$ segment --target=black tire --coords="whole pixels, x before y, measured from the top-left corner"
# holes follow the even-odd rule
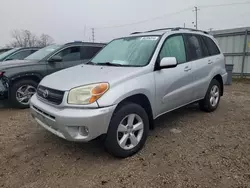
[[[126,103],[117,109],[113,115],[111,119],[108,131],[105,142],[105,147],[108,152],[114,156],[122,158],[125,158],[131,156],[141,150],[145,143],[148,135],[149,127],[149,121],[148,116],[146,112],[140,105],[133,103]],[[122,148],[119,144],[117,138],[117,130],[120,123],[125,117],[129,115],[130,114],[135,114],[139,116],[142,120],[144,127],[143,133],[141,139],[137,145],[133,148],[128,150]]]
[[[12,85],[10,93],[10,97],[11,103],[13,107],[22,109],[29,108],[29,104],[23,104],[18,101],[16,97],[17,90],[21,87],[27,85],[34,86],[32,87],[37,88],[38,83],[35,81],[27,79],[28,80],[25,79],[17,81]]]
[[[210,84],[208,88],[207,92],[204,99],[199,102],[199,105],[200,109],[206,112],[212,112],[216,110],[219,104],[221,95],[221,87],[222,87],[220,83],[215,79],[213,79]],[[218,88],[219,95],[218,97],[218,101],[216,105],[214,106],[212,105],[210,101],[211,95],[211,89],[215,86],[219,87]]]

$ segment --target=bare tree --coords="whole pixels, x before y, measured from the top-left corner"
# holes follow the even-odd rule
[[[40,39],[38,41],[38,46],[44,47],[45,46],[53,44],[54,41],[52,37],[46,34],[42,34],[40,37]]]
[[[39,37],[38,37],[34,34],[31,32],[27,30],[14,30],[11,34],[13,41],[8,45],[6,46],[13,47],[43,47],[49,45],[53,43],[53,38],[50,36],[46,34],[43,34]]]

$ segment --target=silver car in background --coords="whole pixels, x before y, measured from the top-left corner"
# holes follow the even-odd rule
[[[105,134],[105,146],[108,152],[119,157],[128,157],[139,151],[143,146],[147,138],[149,129],[153,127],[154,119],[166,113],[191,103],[198,102],[201,109],[208,112],[216,111],[223,93],[223,85],[228,77],[225,68],[225,59],[214,38],[205,32],[197,30],[180,28],[168,28],[144,32],[137,32],[125,37],[113,40],[93,58],[90,62],[54,73],[44,78],[40,83],[36,93],[30,100],[31,113],[34,119],[43,127],[61,138],[71,141],[87,142]]]

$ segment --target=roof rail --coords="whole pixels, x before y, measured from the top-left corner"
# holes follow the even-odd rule
[[[176,28],[172,28],[173,31],[182,29],[185,30],[193,31],[202,32],[206,34],[210,34],[206,31],[200,30],[191,28],[177,27]]]
[[[190,28],[178,27],[174,27],[176,28],[162,28],[151,30],[146,31],[142,32],[135,32],[131,33],[131,35],[135,34],[144,33],[150,32],[161,31],[166,30],[177,31],[182,29],[185,30],[193,31],[202,32],[206,34],[210,34],[208,32],[201,30]]]
[[[175,29],[173,28],[158,28],[160,29],[156,29],[147,31],[144,32],[152,32],[157,31],[170,30]]]
[[[158,31],[167,30],[174,29],[172,28],[160,28],[158,29],[151,30],[140,32],[132,32],[131,35],[135,34],[144,33]]]
[[[74,42],[70,42],[63,44],[65,45],[78,44],[88,44],[93,45],[91,44],[95,45],[98,44],[102,45],[106,45],[106,43],[92,42],[76,41],[72,41]]]

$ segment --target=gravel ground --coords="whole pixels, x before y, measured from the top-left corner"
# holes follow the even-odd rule
[[[41,188],[50,187],[154,187],[199,187],[203,188],[208,187],[250,187],[250,84],[237,83],[232,86],[226,87],[225,95],[222,99],[217,111],[209,114],[200,111],[196,105],[189,106],[163,116],[156,121],[156,128],[151,132],[143,150],[134,156],[123,160],[114,158],[105,152],[100,139],[87,144],[67,142],[55,136],[38,126],[31,118],[28,110],[13,110],[6,108],[0,109],[0,187],[20,188],[27,187]]]

